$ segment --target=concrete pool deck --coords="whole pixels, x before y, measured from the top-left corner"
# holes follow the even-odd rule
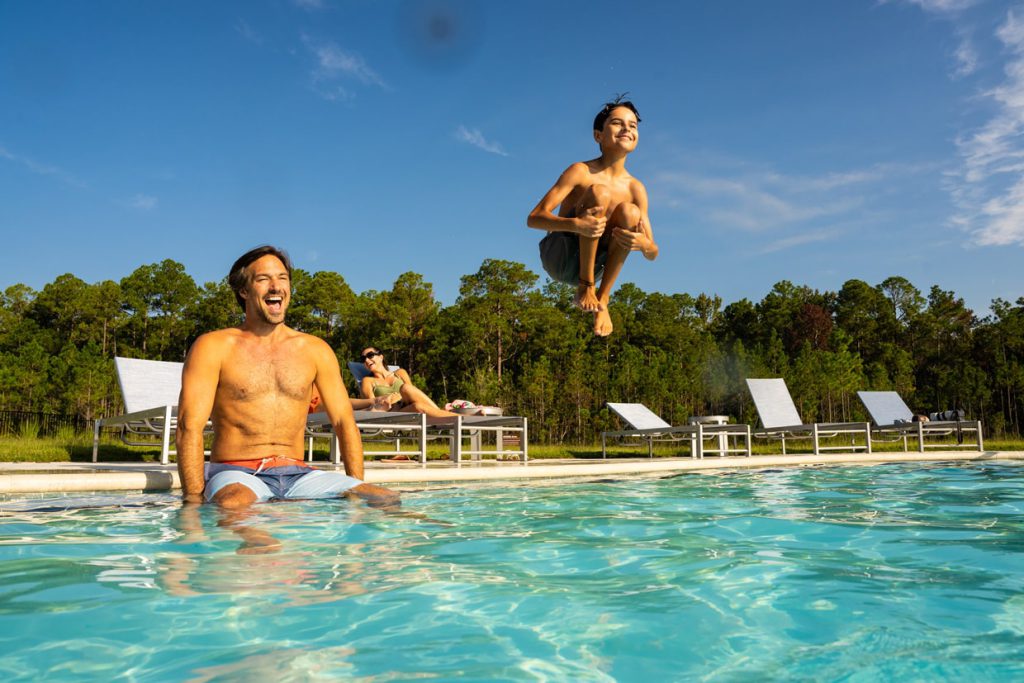
[[[810,454],[713,457],[694,459],[687,457],[648,457],[582,460],[578,459],[535,459],[527,463],[490,461],[454,463],[442,460],[426,463],[401,463],[367,462],[365,480],[372,483],[393,485],[477,481],[602,477],[608,476],[662,475],[674,473],[796,466],[900,463],[907,462],[976,462],[1006,460],[1024,460],[1024,451],[934,451],[929,453],[893,452],[814,455]],[[180,488],[176,467],[150,463],[88,463],[66,462],[38,463],[0,462],[0,494],[85,492],[90,491],[138,491],[165,492]],[[323,469],[337,469],[328,463],[313,463]]]

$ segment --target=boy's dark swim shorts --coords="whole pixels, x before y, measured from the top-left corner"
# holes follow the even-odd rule
[[[542,265],[546,273],[554,280],[575,286],[579,284],[579,236],[573,233],[565,232],[549,232],[541,241],[539,246]],[[594,275],[595,283],[601,279],[608,254],[607,243],[599,240],[595,260]]]

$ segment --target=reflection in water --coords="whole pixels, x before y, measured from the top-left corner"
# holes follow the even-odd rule
[[[171,595],[180,596],[216,593],[272,593],[293,605],[309,604],[364,594],[370,585],[377,591],[390,590],[414,560],[410,551],[424,532],[417,530],[418,526],[439,528],[443,526],[424,515],[401,510],[375,508],[352,501],[333,501],[326,503],[279,503],[254,506],[244,510],[222,510],[212,506],[184,505],[178,510],[175,524],[180,533],[174,544],[180,547],[189,546],[194,550],[163,553],[157,558],[161,587]],[[408,533],[391,536],[385,549],[366,542],[329,536],[329,529],[339,523],[347,530],[387,526],[390,520],[409,524]],[[240,542],[232,553],[210,551],[211,547],[223,547],[226,531]],[[340,519],[331,519],[331,512],[339,514]]]
[[[280,682],[285,681],[305,681],[322,678],[328,679],[350,675],[352,666],[345,661],[356,652],[347,646],[324,648],[283,648],[264,653],[251,655],[226,664],[200,667],[194,671],[195,676],[188,679],[188,683],[204,683],[227,680]]]

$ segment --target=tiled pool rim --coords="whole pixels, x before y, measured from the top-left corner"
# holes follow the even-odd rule
[[[911,462],[979,462],[1003,460],[1024,460],[1024,451],[934,451],[927,453],[863,453],[815,455],[758,455],[750,457],[719,457],[696,460],[688,457],[620,458],[606,460],[538,459],[527,463],[485,461],[456,464],[446,461],[431,462],[427,464],[367,462],[365,477],[366,482],[394,485],[451,482],[650,475],[718,470],[825,465],[868,465]],[[15,495],[25,493],[104,491],[136,491],[167,492],[180,488],[176,467],[150,463],[94,463],[57,462],[43,463],[0,462],[0,494]],[[331,464],[313,463],[324,469],[335,469]]]

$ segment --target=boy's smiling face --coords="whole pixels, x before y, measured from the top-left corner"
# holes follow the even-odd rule
[[[627,153],[631,152],[635,149],[638,142],[638,123],[636,115],[627,107],[616,107],[610,113],[601,131],[594,131],[594,137],[603,150],[610,148],[616,148]]]

